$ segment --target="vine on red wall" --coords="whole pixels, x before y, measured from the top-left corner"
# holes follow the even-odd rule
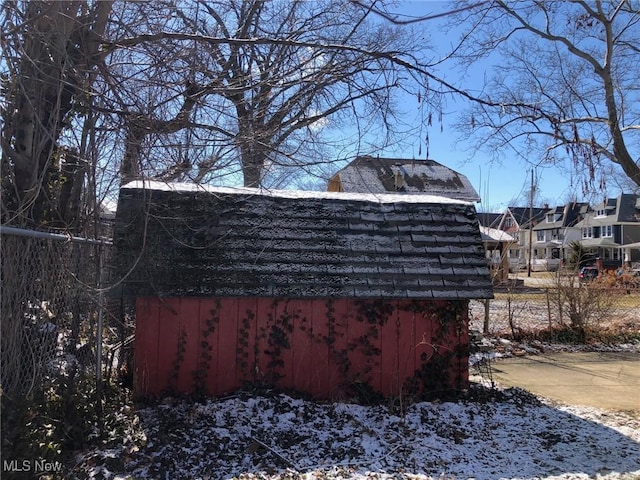
[[[210,317],[205,320],[205,327],[201,333],[201,337],[197,369],[193,372],[194,392],[199,396],[203,396],[207,394],[206,387],[207,379],[213,357],[213,345],[209,338],[215,331],[216,327],[220,321],[219,315],[221,308],[220,301],[217,301],[216,306],[210,310]]]
[[[402,345],[407,351],[389,353],[385,346],[386,356],[402,374],[393,390],[406,401],[444,397],[460,389],[466,381],[466,373],[460,365],[466,364],[468,349],[466,342],[455,339],[466,338],[467,301],[392,301],[380,299],[362,300],[349,304],[342,302],[336,308],[336,300],[324,300],[324,313],[314,312],[313,321],[302,314],[307,311],[299,303],[286,300],[274,300],[269,304],[265,302],[247,309],[237,325],[237,337],[235,341],[235,365],[237,377],[254,386],[278,387],[283,384],[291,386],[294,337],[302,332],[313,344],[312,351],[328,356],[330,374],[320,363],[316,368],[325,369],[323,374],[330,375],[332,388],[338,388],[337,395],[366,403],[378,402],[383,394],[373,385],[389,385],[396,381],[389,375],[389,364],[382,365],[383,345]],[[201,325],[197,346],[198,352],[192,367],[193,391],[197,394],[206,395],[216,353],[216,342],[225,342],[218,330],[222,308],[219,300]],[[176,389],[187,349],[187,332],[181,323],[178,334],[176,355],[171,368],[169,387]],[[429,329],[422,334],[411,325]],[[406,371],[411,372],[413,361],[418,363],[412,375]],[[412,376],[405,380],[406,373]]]
[[[432,330],[431,339],[428,346],[434,351],[430,356],[427,352],[421,353],[420,358],[422,363],[411,378],[407,380],[403,386],[403,396],[416,400],[431,400],[435,398],[444,398],[455,396],[460,390],[462,380],[459,370],[457,373],[457,388],[453,386],[451,376],[455,358],[459,361],[468,357],[468,346],[457,342],[450,342],[453,335],[459,339],[465,327],[467,307],[467,302],[439,301],[428,304],[430,308],[421,312],[436,328]]]
[[[181,367],[183,363],[185,358],[186,348],[186,339],[187,335],[183,325],[181,324],[179,327],[179,332],[178,336],[176,356],[173,362],[170,376],[169,381],[169,387],[171,391],[176,389]]]

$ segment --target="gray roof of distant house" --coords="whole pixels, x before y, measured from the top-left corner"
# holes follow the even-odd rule
[[[630,194],[622,194],[615,198],[609,198],[593,209],[577,226],[588,226],[609,225],[627,223],[636,224],[640,223],[640,195]],[[603,217],[597,215],[598,211],[603,209],[607,211],[607,215]]]
[[[502,213],[478,212],[478,219],[481,226],[492,228],[497,228],[504,214]]]
[[[632,223],[640,222],[640,195],[628,194],[623,194],[619,196],[618,219],[621,222],[634,222]]]
[[[360,156],[336,174],[340,180],[344,192],[373,193],[424,193],[458,199],[471,202],[479,202],[480,198],[477,192],[467,177],[433,160],[425,160],[386,158],[378,158],[366,156]],[[402,179],[401,183],[397,182],[398,177]]]
[[[573,227],[581,220],[588,210],[588,203],[573,202],[564,206],[558,206],[550,208],[544,212],[544,216],[552,214],[559,214],[561,215],[559,220],[554,222],[547,222],[545,217],[543,217],[538,224],[533,229],[534,231],[568,227]]]
[[[492,289],[474,206],[468,203],[422,195],[361,195],[320,192],[263,192],[252,189],[209,189],[162,184],[157,182],[134,182],[121,189],[114,237],[120,269],[124,272],[136,265],[126,282],[126,290],[135,295],[186,296],[268,296],[297,298],[312,297],[358,297],[464,299],[492,297]]]
[[[514,218],[520,228],[523,229],[528,228],[530,221],[535,225],[536,224],[544,219],[544,214],[548,208],[533,207],[532,209],[528,207],[512,207],[508,207],[509,211]]]

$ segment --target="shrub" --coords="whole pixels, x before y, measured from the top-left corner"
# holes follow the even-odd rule
[[[605,316],[613,305],[613,298],[610,293],[612,277],[606,273],[587,283],[579,283],[577,275],[565,276],[557,276],[556,285],[557,293],[555,297],[559,313],[559,322],[561,326],[568,326],[583,337],[585,328],[599,318]],[[564,320],[568,318],[568,325]]]

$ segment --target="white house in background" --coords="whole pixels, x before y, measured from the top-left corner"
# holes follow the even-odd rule
[[[497,223],[494,221],[492,226],[506,232],[513,237],[514,241],[510,246],[507,252],[507,259],[510,271],[516,271],[522,268],[526,268],[528,256],[528,252],[529,226],[538,224],[544,217],[544,212],[548,209],[548,205],[542,208],[538,207],[520,207],[510,206],[501,214],[501,218]]]
[[[622,194],[615,198],[609,198],[598,205],[580,222],[576,226],[581,229],[581,245],[601,261],[604,267],[614,268],[623,264],[632,264],[640,261],[640,250],[633,246],[640,241],[640,195],[630,194]]]
[[[542,220],[533,227],[531,248],[532,252],[532,271],[555,271],[563,261],[567,260],[571,253],[571,243],[581,241],[581,229],[577,225],[590,212],[589,203],[573,202],[568,204],[547,209],[544,213]]]

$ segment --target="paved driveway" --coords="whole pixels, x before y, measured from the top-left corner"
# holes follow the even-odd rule
[[[501,385],[521,387],[535,394],[550,398],[565,404],[590,406],[609,410],[633,412],[640,415],[640,353],[554,353],[534,356],[500,359],[493,362],[494,380]]]

